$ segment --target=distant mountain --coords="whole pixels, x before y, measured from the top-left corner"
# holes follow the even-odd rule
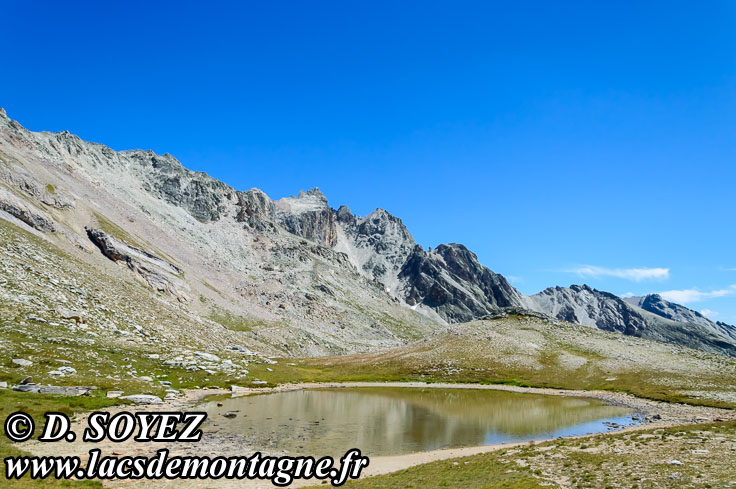
[[[568,287],[551,287],[531,297],[538,310],[559,319],[611,331],[617,331],[625,334],[672,343],[713,352],[736,355],[736,327],[711,321],[699,313],[683,306],[666,301],[660,296],[655,294],[624,299],[610,293],[597,290],[585,285],[572,285]]]
[[[715,322],[709,319],[700,313],[683,306],[665,300],[658,294],[650,294],[640,297],[628,297],[623,299],[628,303],[638,307],[644,310],[673,321],[699,324],[704,326],[716,328],[720,326],[727,328],[734,328],[722,322]]]

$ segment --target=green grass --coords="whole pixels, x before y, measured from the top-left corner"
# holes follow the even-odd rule
[[[203,285],[207,286],[206,287],[214,292],[219,295],[219,296],[224,298],[223,294],[216,288],[206,281],[203,281]]]
[[[220,308],[213,307],[207,316],[207,318],[219,324],[232,331],[244,332],[248,332],[261,327],[265,327],[282,326],[281,322],[270,321],[242,316],[237,315]]]
[[[49,184],[46,185],[46,189],[50,194],[54,195],[56,194],[56,190],[55,186],[49,183]]]
[[[493,352],[493,344],[480,345],[476,339],[453,335],[440,335],[431,341],[418,343],[384,352],[295,360],[281,359],[278,365],[270,367],[272,372],[265,370],[265,366],[250,366],[251,373],[273,385],[285,383],[360,381],[369,382],[402,381],[492,384],[500,384],[528,387],[583,390],[607,390],[628,393],[636,396],[660,401],[717,407],[734,408],[734,403],[713,398],[699,398],[682,393],[687,384],[708,385],[727,393],[732,392],[736,379],[733,368],[715,369],[702,372],[693,371],[689,377],[677,382],[662,376],[655,365],[623,368],[612,375],[605,367],[607,359],[596,353],[577,349],[568,345],[558,345],[539,351],[534,362],[529,365],[508,363],[502,355],[474,356],[474,350]],[[584,365],[570,368],[563,363],[560,356],[566,352],[588,359]],[[733,361],[723,356],[722,361],[733,366]]]
[[[499,456],[495,454],[486,455],[434,462],[385,475],[367,478],[347,483],[345,487],[357,489],[428,489],[432,488],[463,489],[539,489],[550,486],[542,485],[540,480],[535,477],[528,468],[519,468],[513,463],[501,461]]]
[[[250,331],[255,327],[265,325],[265,322],[246,318],[244,317],[235,315],[227,311],[221,310],[216,311],[212,311],[207,315],[208,319],[220,324],[230,330],[235,331],[246,332]]]

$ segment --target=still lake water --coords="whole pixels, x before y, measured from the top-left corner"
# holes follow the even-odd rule
[[[487,445],[508,442],[544,439],[609,431],[611,422],[623,426],[634,424],[632,409],[613,406],[594,399],[524,394],[490,390],[451,388],[368,387],[360,388],[317,389],[245,396],[221,400],[222,406],[210,401],[203,406],[212,427],[223,433],[240,435],[249,446],[269,452],[284,450],[293,455],[341,455],[351,448],[359,448],[367,456],[393,455],[448,448]],[[225,417],[227,413],[235,414],[234,418]]]

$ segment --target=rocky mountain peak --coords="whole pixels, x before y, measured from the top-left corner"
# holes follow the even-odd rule
[[[4,108],[0,107],[0,118],[7,119],[8,119],[6,111]]]
[[[306,191],[302,190],[295,196],[285,197],[274,202],[280,211],[297,214],[305,212],[310,212],[329,209],[328,200],[326,196],[316,187]]]
[[[354,215],[353,215],[348,207],[342,204],[337,211],[337,218],[339,222],[347,224],[354,224],[356,219]]]
[[[276,216],[279,222],[288,232],[332,248],[337,242],[337,226],[336,213],[329,207],[327,197],[316,187],[307,191],[300,191],[298,195],[281,199],[275,202]]]
[[[524,297],[500,275],[493,272],[479,263],[475,254],[462,245],[453,243],[439,245],[434,251],[426,251],[420,246],[415,246],[399,274],[409,305],[422,304],[435,310],[441,317],[450,322],[463,322],[486,316],[503,307],[526,307]]]
[[[328,201],[327,197],[322,193],[318,186],[313,188],[306,191],[302,190],[298,193],[298,198],[303,199],[307,198],[322,202],[326,205]]]
[[[368,276],[382,283],[393,293],[398,285],[398,273],[415,245],[415,241],[401,220],[383,209],[377,209],[364,217],[355,217],[346,206],[342,206],[336,213],[344,238],[338,245],[339,250],[345,252],[353,263]]]

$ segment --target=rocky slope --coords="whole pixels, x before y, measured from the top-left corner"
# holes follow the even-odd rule
[[[386,332],[386,340],[394,341],[442,326],[448,321],[470,320],[499,306],[522,305],[522,296],[502,278],[479,264],[474,255],[459,245],[442,246],[433,252],[423,251],[400,220],[381,208],[364,217],[353,215],[347,207],[331,209],[326,198],[317,188],[275,201],[259,190],[239,191],[202,173],[187,170],[173,156],[138,150],[117,152],[101,144],[88,143],[69,133],[32,133],[4,115],[0,116],[0,141],[7,178],[3,179],[10,193],[1,200],[11,212],[48,232],[56,225],[70,241],[78,242],[93,237],[82,230],[97,227],[98,216],[120,228],[127,236],[119,242],[160,259],[164,247],[190,281],[209,275],[213,281],[225,284],[224,296],[263,296],[248,313],[268,320],[285,319],[285,311],[292,311],[295,320],[313,322],[316,329],[323,329],[325,321],[333,327],[346,328],[345,312],[324,303],[336,298],[355,313],[355,297],[369,292],[376,303],[367,308],[383,318],[388,306],[404,333]],[[329,263],[329,275],[349,281],[338,288],[346,292],[345,296],[322,291],[335,289],[297,272],[312,260],[306,256],[310,250]],[[50,193],[41,191],[45,185],[54,186],[57,202],[69,202],[65,195],[83,196],[84,204],[62,216],[47,217],[45,210]],[[299,292],[311,287],[316,288],[307,301]],[[209,295],[200,286],[189,284],[198,294]],[[375,331],[375,317],[362,323]],[[305,317],[301,312],[312,310],[318,318]],[[236,277],[221,277],[227,268]],[[159,291],[181,289],[155,286]],[[217,305],[231,310],[229,303]],[[129,266],[136,273],[141,267]]]
[[[609,331],[615,331],[630,335],[687,346],[707,351],[736,355],[736,328],[726,324],[712,322],[700,314],[683,306],[665,301],[659,295],[653,294],[645,297],[624,299],[612,294],[594,289],[586,285],[573,285],[569,287],[557,287],[549,288],[531,297],[536,305],[536,309],[559,319]]]

